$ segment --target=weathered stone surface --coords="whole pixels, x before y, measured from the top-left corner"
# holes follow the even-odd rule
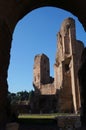
[[[85,126],[86,128],[86,81],[85,83],[86,79],[86,47],[85,47],[82,54],[81,59],[82,63],[78,72],[79,81],[80,87],[81,103],[81,112],[80,110],[81,114],[81,118],[82,126]]]
[[[8,113],[9,113],[7,108],[8,108],[7,100],[8,88],[7,80],[8,72],[7,74],[8,67],[10,60],[9,62],[10,58],[10,53],[11,43],[12,37],[8,26],[5,21],[0,19],[0,129],[2,130],[3,127],[3,130],[4,130],[5,124],[7,122],[8,118]]]
[[[66,116],[61,116],[57,117],[57,121],[59,129],[62,130],[75,130],[81,127],[80,116],[70,115]]]
[[[79,111],[80,107],[80,96],[78,80],[78,70],[80,66],[80,62],[81,54],[84,48],[84,44],[80,41],[76,40],[76,36],[75,23],[74,19],[70,18],[63,20],[63,22],[61,28],[58,34],[58,44],[56,57],[55,70],[55,78],[54,83],[56,90],[57,88],[57,94],[59,90],[59,103],[58,101],[59,107],[59,111],[68,112],[73,112],[77,113]]]
[[[52,77],[50,77],[50,67],[49,58],[44,54],[38,54],[40,55],[36,55],[34,59],[34,67],[33,71],[34,75],[34,79],[33,83],[36,93],[39,93],[43,95],[43,94],[46,95],[55,94],[55,90],[53,82],[54,81]]]
[[[6,126],[6,130],[18,130],[19,128],[19,124],[15,122],[13,123],[8,123]]]
[[[54,76],[54,81],[53,79],[51,83],[50,70],[49,59],[45,54],[37,55],[35,56],[34,63],[34,80],[33,82],[36,93],[40,93],[42,95],[58,95],[57,104],[59,113],[60,112],[73,112],[77,113],[80,109],[80,95],[78,79],[78,71],[81,63],[80,62],[81,55],[84,48],[84,44],[80,41],[76,40],[76,39],[75,20],[71,18],[68,18],[63,21],[60,31],[59,31],[57,36],[58,36],[57,48],[56,59],[54,67],[54,71],[55,75]]]

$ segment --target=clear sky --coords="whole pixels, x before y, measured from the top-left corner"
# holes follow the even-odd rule
[[[79,40],[83,41],[84,45],[86,42],[86,34],[81,24],[75,16],[68,12],[57,8],[51,7],[45,7],[41,8],[34,10],[28,14],[22,19],[19,21],[15,28],[13,35],[12,45],[11,52],[11,58],[8,73],[8,79],[9,91],[11,92],[28,91],[32,90],[33,88],[32,81],[33,83],[33,70],[34,58],[36,54],[40,54],[43,53],[47,55],[49,57],[50,61],[50,72],[51,76],[54,76],[54,66],[56,53],[57,45],[57,34],[60,29],[62,23],[65,18],[71,17],[75,19],[76,25],[76,39]]]

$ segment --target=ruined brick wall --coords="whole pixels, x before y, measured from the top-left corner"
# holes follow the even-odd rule
[[[33,84],[36,91],[39,91],[37,92],[41,94],[44,93],[42,94],[46,93],[47,95],[47,92],[51,94],[52,94],[53,90],[52,90],[54,87],[54,85],[52,85],[53,79],[54,78],[50,77],[50,67],[49,58],[44,54],[38,54],[40,55],[36,55],[34,59],[34,70],[33,68],[34,75],[34,79]]]
[[[54,94],[55,96],[56,90],[54,86],[54,83],[49,84],[41,85],[40,91],[42,95],[53,95]]]
[[[39,56],[35,56],[34,61],[34,65],[33,72],[34,78],[33,85],[39,89],[40,89],[40,79],[41,81],[40,73],[41,69],[40,71],[40,63],[41,57]]]
[[[57,117],[57,121],[59,129],[62,130],[80,130],[81,124],[80,120],[80,116],[78,114],[77,116],[73,115],[64,115],[66,116],[61,116]]]
[[[57,104],[59,113],[60,112],[73,112],[77,113],[79,111],[80,107],[80,96],[78,78],[78,70],[80,66],[80,60],[81,54],[84,48],[84,44],[80,41],[75,39],[77,38],[76,37],[75,20],[72,18],[68,18],[63,21],[60,31],[58,32],[57,39],[58,39],[57,46],[56,58],[54,66],[54,79],[50,77],[50,66],[49,59],[45,54],[37,55],[35,56],[34,63],[34,79],[33,83],[34,85],[35,91],[41,94],[42,95],[49,95],[58,94],[59,98],[58,97],[58,102]]]
[[[59,111],[63,111],[63,112],[67,111],[72,112],[72,111],[77,112],[79,110],[80,106],[80,99],[78,79],[78,71],[80,64],[80,60],[81,54],[83,50],[84,46],[82,42],[76,40],[76,36],[75,23],[74,19],[70,18],[63,20],[63,22],[61,28],[58,34],[58,44],[56,57],[55,70],[55,79],[54,83],[56,90],[57,88],[57,94],[59,90]]]

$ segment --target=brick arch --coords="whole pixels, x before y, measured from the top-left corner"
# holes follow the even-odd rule
[[[35,0],[28,0],[30,1],[26,0],[25,1],[23,0],[9,0],[9,2],[8,2],[3,6],[7,6],[5,8],[7,9],[5,10],[4,11],[2,7],[1,12],[3,12],[3,16],[4,14],[6,18],[7,23],[8,22],[11,32],[12,32],[15,26],[19,20],[20,20],[27,14],[33,10],[41,7],[50,6],[59,8],[70,12],[74,15],[76,16],[83,26],[86,31],[86,22],[85,17],[86,19],[86,13],[85,13],[86,11],[85,6],[86,8],[85,0],[81,1],[76,2],[78,1],[66,0],[64,3],[63,0],[39,0],[33,1]],[[3,0],[0,0],[1,1]]]
[[[7,80],[7,76],[8,68],[10,60],[10,52],[12,39],[12,35],[15,27],[19,20],[20,20],[28,13],[35,9],[46,6],[50,6],[60,8],[70,12],[76,16],[82,24],[85,30],[86,30],[86,4],[85,0],[80,1],[66,0],[65,2],[62,0],[0,0],[0,100],[0,129],[5,129],[5,125],[7,120],[6,121],[7,114],[9,114],[7,110],[7,95],[8,89]]]

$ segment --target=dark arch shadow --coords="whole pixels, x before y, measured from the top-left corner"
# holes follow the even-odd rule
[[[57,0],[59,1],[55,0],[52,0],[54,1],[50,0],[45,1],[47,0],[42,0],[32,1],[34,0],[29,1],[25,1],[19,0],[21,1],[17,1],[17,4],[15,9],[14,10],[14,14],[12,13],[13,14],[10,19],[10,21],[12,21],[11,27],[12,31],[18,21],[20,20],[27,14],[33,10],[38,8],[43,7],[49,6],[58,8],[63,9],[70,12],[78,18],[78,19],[82,24],[84,28],[85,29],[86,29],[85,18],[85,1],[83,0],[83,2],[80,1],[76,2],[78,1],[66,0],[64,3],[63,0]],[[83,7],[84,8],[81,8],[81,4]]]

